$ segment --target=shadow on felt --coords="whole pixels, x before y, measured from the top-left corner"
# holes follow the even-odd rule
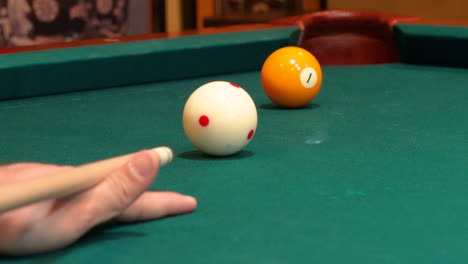
[[[189,160],[209,161],[220,160],[238,160],[247,158],[251,157],[255,155],[252,151],[242,150],[241,152],[228,156],[223,156],[221,157],[208,155],[203,153],[199,151],[192,151],[184,152],[178,155],[178,157]]]
[[[268,110],[288,111],[304,111],[316,109],[320,107],[320,105],[315,103],[310,104],[303,106],[305,107],[293,108],[288,108],[282,107],[272,103],[265,103],[258,106],[260,107],[258,108]]]

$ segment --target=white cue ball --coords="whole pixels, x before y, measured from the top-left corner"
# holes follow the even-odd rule
[[[205,84],[194,91],[188,99],[185,105],[183,113],[183,125],[185,133],[189,140],[197,149],[206,154],[217,156],[228,156],[239,152],[250,142],[256,131],[257,123],[257,110],[254,102],[248,93],[243,89],[235,84],[223,81],[216,81]]]

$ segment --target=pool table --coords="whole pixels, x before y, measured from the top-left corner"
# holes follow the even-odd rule
[[[163,168],[151,189],[175,191],[197,196],[199,207],[191,214],[130,225],[109,223],[97,228],[70,247],[53,253],[21,258],[0,258],[1,263],[321,263],[462,263],[468,261],[468,94],[468,27],[411,23],[391,24],[392,39],[398,52],[398,62],[352,65],[323,65],[323,85],[320,93],[308,106],[298,109],[282,109],[272,104],[262,90],[259,71],[266,56],[280,47],[299,44],[303,31],[300,26],[272,26],[264,29],[123,42],[106,44],[5,54],[0,56],[0,132],[0,164],[24,161],[77,165],[142,149],[163,145],[170,146],[177,153],[174,162]],[[237,155],[221,158],[208,157],[196,150],[185,137],[182,126],[182,111],[187,98],[199,85],[216,80],[226,80],[240,85],[250,93],[258,109],[258,130],[251,143]]]

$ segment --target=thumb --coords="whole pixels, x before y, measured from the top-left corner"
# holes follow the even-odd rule
[[[139,152],[132,156],[126,164],[108,177],[94,188],[83,195],[80,200],[89,200],[87,211],[96,217],[91,225],[97,225],[113,218],[119,215],[144,193],[151,185],[155,179],[159,169],[159,155],[153,151],[146,150]]]

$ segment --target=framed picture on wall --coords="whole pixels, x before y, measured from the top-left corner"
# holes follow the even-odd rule
[[[274,17],[279,17],[292,14],[297,14],[303,12],[303,0],[216,0],[216,10],[217,16],[230,16],[253,15],[258,15]]]

